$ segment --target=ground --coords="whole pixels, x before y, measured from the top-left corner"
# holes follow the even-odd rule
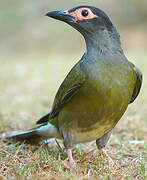
[[[116,163],[115,167],[109,167],[107,160],[102,158],[97,150],[94,141],[85,145],[81,145],[75,146],[73,152],[77,165],[76,169],[69,169],[64,164],[64,159],[66,159],[66,154],[63,148],[62,142],[59,141],[60,145],[59,147],[56,143],[50,143],[49,145],[35,146],[28,145],[24,143],[19,143],[7,141],[0,141],[0,180],[9,179],[17,179],[21,180],[25,179],[32,180],[58,180],[105,179],[123,179],[121,180],[128,179],[128,180],[135,179],[147,179],[147,153],[146,135],[147,129],[147,105],[146,107],[147,99],[146,89],[147,87],[147,81],[145,78],[147,75],[145,53],[128,52],[129,59],[139,66],[143,73],[144,77],[143,86],[140,94],[136,101],[130,106],[125,114],[116,127],[106,148],[107,151]],[[76,61],[68,61],[68,59],[77,59],[78,55],[71,56],[69,55],[65,57],[61,55],[60,57],[48,56],[44,52],[43,55],[17,55],[1,57],[0,78],[1,87],[0,88],[0,111],[0,133],[11,132],[15,130],[26,129],[32,127],[37,119],[49,111],[55,94],[59,85],[62,81],[69,70]],[[5,59],[11,59],[8,61]]]

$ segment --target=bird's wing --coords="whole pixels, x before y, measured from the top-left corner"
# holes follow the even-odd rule
[[[39,120],[38,119],[37,124],[44,123],[48,121],[49,119],[53,119],[60,111],[63,106],[70,101],[70,100],[79,90],[84,83],[86,79],[86,76],[84,72],[80,67],[80,63],[79,63],[74,66],[65,79],[58,90],[58,91],[55,97],[51,112],[43,117]]]
[[[36,123],[37,124],[39,124],[47,122],[49,119],[50,113],[47,114],[39,119]]]
[[[136,65],[133,65],[133,69],[136,75],[136,81],[135,86],[132,97],[130,103],[131,103],[135,100],[139,93],[141,88],[142,82],[142,74],[140,70],[136,67],[134,66]]]

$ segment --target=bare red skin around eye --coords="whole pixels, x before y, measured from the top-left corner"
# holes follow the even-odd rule
[[[94,14],[93,13],[91,10],[92,9],[86,8],[78,8],[80,9],[76,9],[74,12],[70,12],[68,13],[74,17],[76,21],[80,21],[85,20],[96,18],[97,16]],[[84,10],[88,10],[89,14],[85,17],[82,15],[82,11]]]

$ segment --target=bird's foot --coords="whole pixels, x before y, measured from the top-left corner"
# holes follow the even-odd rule
[[[70,161],[68,158],[64,160],[63,163],[64,166],[69,169],[71,168],[75,168],[76,167],[76,163],[73,159],[73,161]]]
[[[100,147],[98,147],[98,148],[100,152],[103,157],[107,158],[109,165],[109,166],[114,167],[116,165],[112,158],[110,157],[104,148]]]
[[[72,154],[72,150],[70,148],[66,150],[67,152],[68,158],[64,161],[63,165],[64,163],[64,167],[65,166],[68,168],[72,168],[76,167],[76,163],[73,158]]]

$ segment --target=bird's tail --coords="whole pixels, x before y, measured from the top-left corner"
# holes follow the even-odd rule
[[[41,143],[46,141],[47,140],[48,142],[48,139],[53,138],[60,138],[60,134],[57,127],[50,123],[49,123],[47,124],[46,124],[39,126],[38,127],[27,130],[22,131],[14,132],[8,134],[4,134],[6,133],[0,135],[0,139],[13,139],[17,141],[24,141],[28,143],[35,144]]]

